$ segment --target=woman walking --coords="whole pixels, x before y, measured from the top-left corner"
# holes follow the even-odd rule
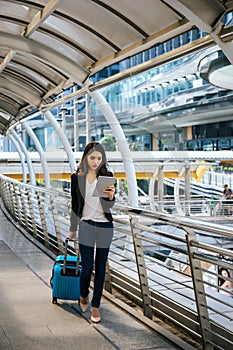
[[[97,142],[90,142],[85,148],[76,172],[71,175],[71,200],[72,208],[70,220],[70,228],[69,239],[76,238],[78,228],[79,246],[82,264],[82,270],[80,278],[80,306],[83,312],[87,311],[89,300],[89,289],[93,267],[95,267],[94,284],[93,294],[91,302],[91,321],[97,323],[101,320],[99,308],[103,290],[106,271],[106,266],[109,250],[113,235],[113,221],[111,211],[115,201],[115,192],[114,185],[107,186],[103,192],[103,197],[94,197],[93,194],[99,176],[114,176],[107,168],[107,161],[105,151],[102,145]]]

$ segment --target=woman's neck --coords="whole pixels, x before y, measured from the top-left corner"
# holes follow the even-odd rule
[[[95,170],[88,170],[87,175],[87,179],[89,183],[92,183],[94,180],[95,182],[96,176],[97,178]]]

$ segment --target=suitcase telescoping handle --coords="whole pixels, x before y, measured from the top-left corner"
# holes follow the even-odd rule
[[[79,241],[76,239],[69,239],[68,236],[65,240],[65,247],[64,258],[63,273],[65,276],[67,262],[67,258],[68,242],[71,241]],[[78,276],[79,268],[79,251],[77,257],[76,269],[76,273]]]

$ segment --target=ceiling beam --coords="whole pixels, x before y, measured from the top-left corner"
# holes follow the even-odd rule
[[[193,1],[187,0],[164,0],[164,2],[177,11],[181,13],[193,24],[197,26],[202,31],[207,33],[211,33],[213,29],[214,24],[222,15],[225,11],[225,6],[221,5],[219,1],[215,0],[197,0]]]
[[[0,78],[0,92],[2,91],[3,93],[8,95],[12,97],[13,95],[15,98],[15,100],[19,99],[31,104],[32,105],[36,107],[39,106],[41,100],[37,93],[33,93],[33,89],[28,89],[27,85],[22,83],[23,82],[17,83],[16,79],[14,82],[1,77]]]
[[[14,102],[14,101],[8,99],[2,98],[1,93],[0,95],[0,111],[3,111],[5,115],[6,114],[11,116],[10,119],[15,118],[14,116],[17,114],[19,106],[18,108]]]
[[[126,48],[92,64],[88,69],[90,70],[92,75],[109,66],[125,59],[132,56],[144,51],[156,45],[166,41],[170,39],[191,29],[192,29],[192,25],[190,23],[187,19],[182,19],[158,32],[134,44],[129,46]]]
[[[215,0],[204,0],[206,1],[198,0],[193,1],[187,0],[163,0],[170,6],[184,15],[191,23],[204,32],[208,33],[225,54],[229,61],[233,64],[233,54],[232,56],[233,49],[233,41],[224,42],[224,38],[221,39],[221,36],[224,25],[221,20],[225,13],[229,12],[229,9],[226,9],[219,1]]]
[[[68,80],[64,80],[63,82],[52,88],[48,91],[46,93],[43,97],[43,100],[45,100],[51,96],[52,95],[57,95],[63,91],[68,89],[69,88],[74,85],[73,81],[70,79],[66,79]]]
[[[36,14],[30,24],[26,27],[24,33],[22,34],[26,37],[30,37],[32,33],[36,31],[38,27],[40,27],[42,23],[46,21],[46,20],[59,6],[64,0],[50,0],[48,4],[40,11]]]
[[[72,80],[80,85],[86,80],[89,75],[89,71],[68,57],[61,54],[61,53],[46,45],[25,37],[3,32],[0,31],[0,47],[16,51],[16,53],[22,53],[26,57],[33,57],[40,65],[40,61],[48,65],[56,70],[61,72]]]
[[[5,68],[11,60],[12,60],[16,53],[14,50],[10,50],[7,54],[3,60],[0,65],[0,73],[2,73]]]
[[[109,85],[128,78],[133,76],[144,72],[154,68],[173,61],[177,59],[210,47],[215,44],[213,40],[210,36],[206,36],[197,40],[194,42],[185,45],[166,53],[154,58],[135,67],[130,68],[124,71],[114,75],[110,77],[89,85],[89,91],[94,91],[100,89]],[[65,102],[76,98],[85,94],[86,90],[83,88],[73,93],[69,94],[62,98],[48,104],[42,104],[40,109],[44,112],[49,110],[60,105]]]

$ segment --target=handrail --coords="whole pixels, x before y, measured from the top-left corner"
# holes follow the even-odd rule
[[[220,278],[233,284],[232,272],[233,268],[233,228],[201,219],[169,214],[165,212],[153,211],[138,207],[130,207],[117,202],[113,208],[114,226],[114,236],[109,255],[109,265],[106,278],[106,291],[113,294],[116,301],[121,295],[128,298],[135,305],[143,309],[144,317],[151,320],[159,318],[167,323],[190,337],[186,339],[186,344],[191,338],[195,345],[195,349],[202,345],[202,349],[230,348],[233,341],[233,290],[217,284]],[[65,239],[69,229],[70,205],[70,195],[66,193],[25,184],[4,176],[0,176],[0,188],[1,198],[5,208],[15,221],[30,235],[56,254],[63,253]],[[219,274],[221,268],[226,268],[230,271],[231,277],[224,277]],[[69,246],[70,253],[74,254],[75,250]],[[138,317],[143,317],[139,312]]]
[[[185,216],[179,216],[168,214],[163,212],[146,210],[142,208],[134,207],[123,205],[117,203],[114,207],[118,210],[125,213],[131,213],[137,215],[139,215],[153,219],[157,219],[161,221],[169,222],[175,225],[185,226],[197,229],[201,229],[202,231],[209,232],[210,228],[212,233],[213,233],[232,237],[233,233],[233,228],[227,227],[229,226],[224,227],[224,233],[222,227],[218,224],[204,221],[199,219],[195,219]]]

